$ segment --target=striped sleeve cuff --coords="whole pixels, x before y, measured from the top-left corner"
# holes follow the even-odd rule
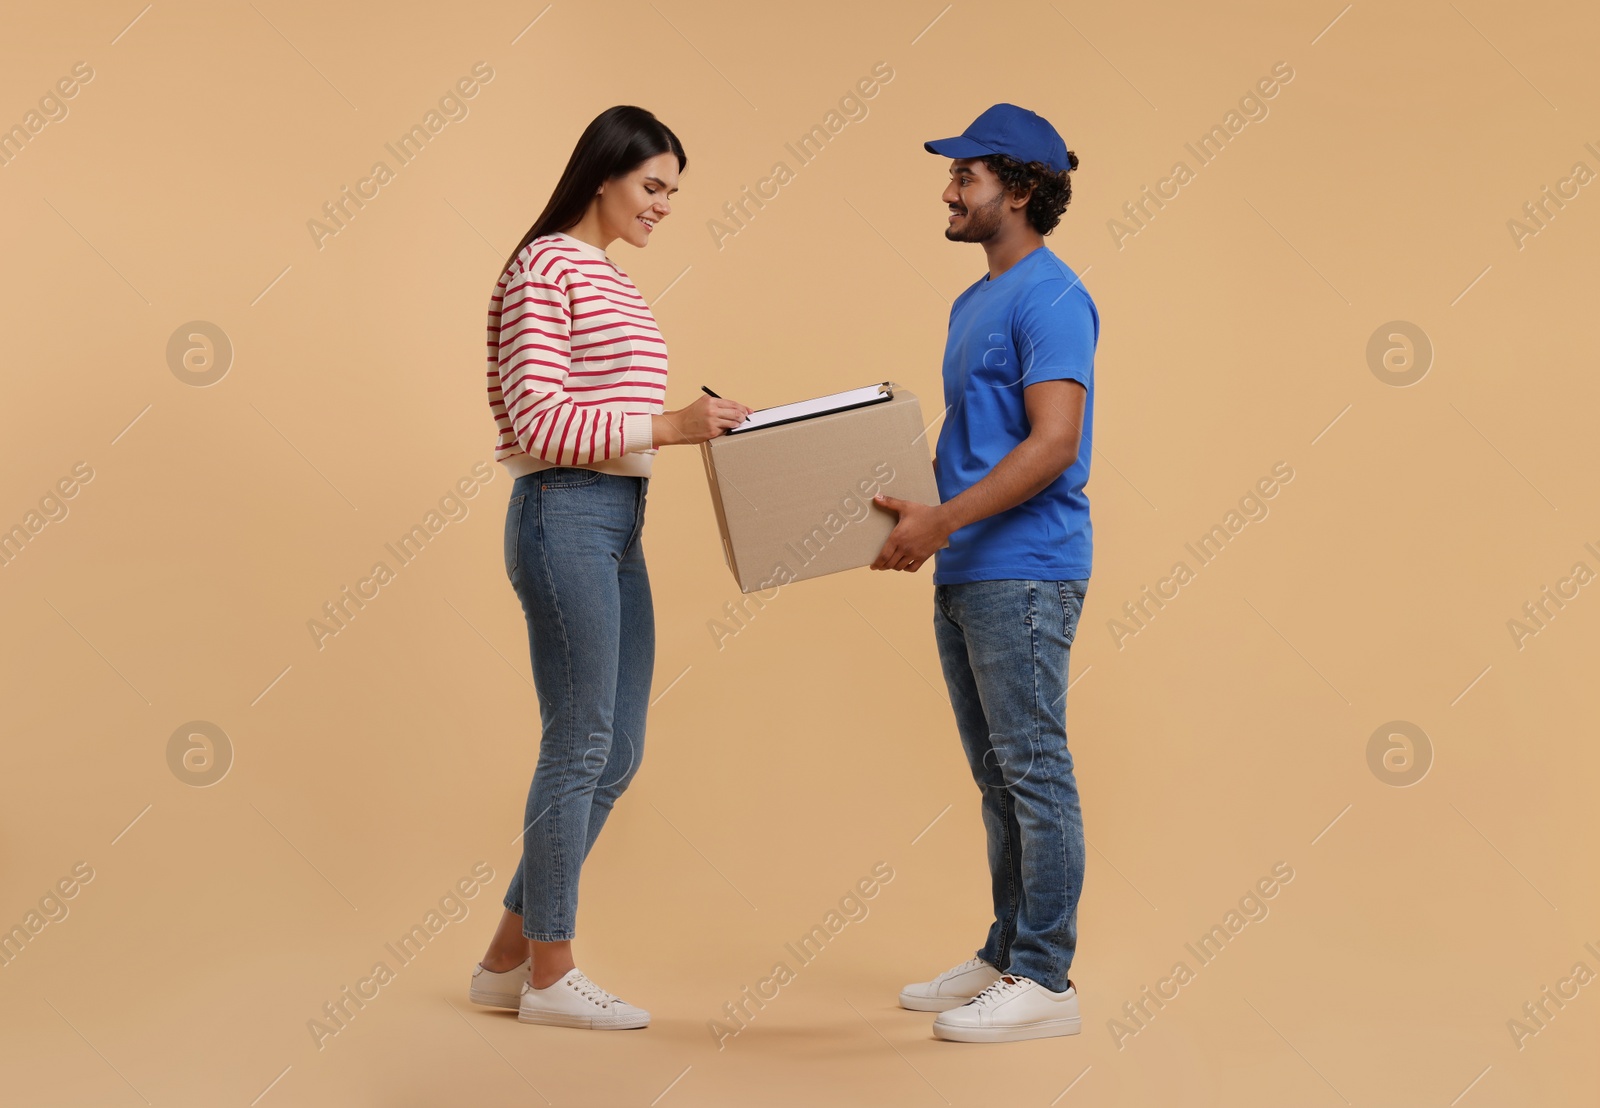
[[[623,416],[623,453],[647,451],[653,449],[653,418],[647,413],[630,413]]]

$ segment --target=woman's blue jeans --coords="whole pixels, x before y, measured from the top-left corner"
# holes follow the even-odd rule
[[[640,767],[654,662],[655,636],[652,599],[641,540],[649,478],[617,475],[580,467],[554,467],[517,477],[511,490],[504,535],[505,568],[526,616],[541,723],[539,755],[525,810],[522,857],[502,903],[523,918],[523,935],[538,942],[574,939],[580,870],[615,802]]]
[[[1089,582],[1084,580],[997,580],[935,586],[935,636],[955,719],[973,775],[980,789],[995,918],[978,956],[1001,971],[1030,978],[1051,991],[1065,990],[1076,944],[1076,915],[1086,865],[1081,807],[1065,730],[1069,654]]]

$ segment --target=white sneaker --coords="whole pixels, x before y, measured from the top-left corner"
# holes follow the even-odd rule
[[[480,962],[474,969],[469,991],[469,999],[476,1004],[515,1010],[519,1008],[521,985],[528,982],[531,969],[531,956],[513,969],[498,973],[487,971]]]
[[[903,1008],[916,1011],[941,1012],[964,1004],[1002,977],[997,969],[980,958],[975,957],[942,973],[930,981],[907,985],[900,993],[900,1003]]]
[[[629,1004],[591,982],[580,970],[574,968],[552,985],[543,989],[533,989],[531,982],[525,981],[520,996],[518,1021],[537,1024],[593,1029],[624,1029],[641,1028],[649,1025],[650,1015],[646,1010]]]
[[[1053,993],[1031,979],[1006,975],[964,1005],[942,1012],[934,1020],[933,1029],[936,1038],[965,1042],[1006,1042],[1080,1033],[1079,1003],[1075,987],[1069,980],[1066,991]]]

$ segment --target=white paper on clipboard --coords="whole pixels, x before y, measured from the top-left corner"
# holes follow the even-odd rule
[[[892,399],[892,392],[888,381],[802,401],[753,411],[744,422],[726,432],[732,434],[743,432]]]

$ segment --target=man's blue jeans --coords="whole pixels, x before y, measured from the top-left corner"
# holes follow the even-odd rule
[[[540,942],[574,939],[580,869],[615,803],[640,766],[654,661],[655,637],[652,598],[641,542],[649,478],[611,474],[581,467],[553,467],[518,477],[511,490],[504,535],[505,568],[525,612],[542,727],[538,761],[526,803],[522,856],[502,903],[523,918],[523,935]]]
[[[1001,971],[1030,978],[1051,991],[1065,990],[1076,944],[1076,915],[1084,874],[1085,851],[1080,804],[1066,732],[1066,696],[1070,650],[1089,581],[997,580],[935,586],[935,635],[960,737],[982,797],[995,918],[978,956]]]

